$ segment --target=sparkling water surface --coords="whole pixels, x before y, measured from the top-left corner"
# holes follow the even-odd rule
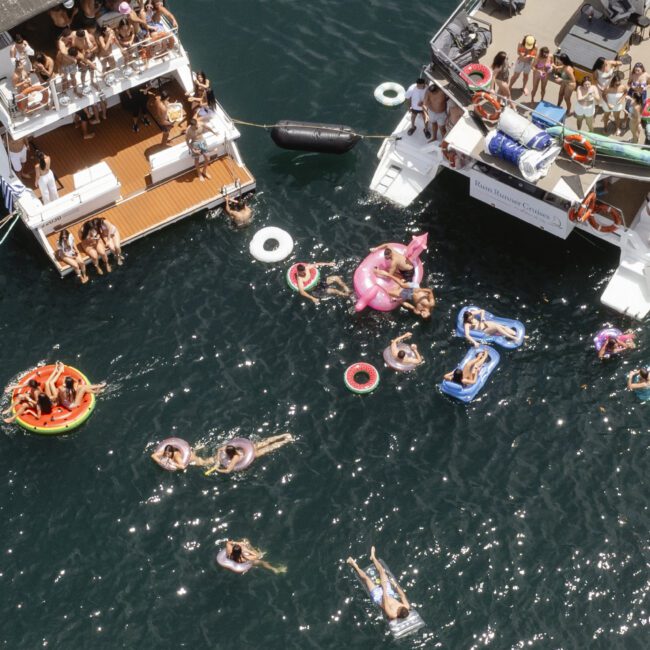
[[[645,328],[601,307],[598,298],[617,263],[618,252],[577,232],[566,243],[469,199],[466,180],[446,172],[406,211],[381,202],[368,191],[380,141],[367,139],[344,157],[330,157],[277,150],[264,131],[242,127],[241,151],[258,182],[254,227],[233,231],[221,214],[200,214],[127,248],[127,265],[81,288],[70,278],[61,281],[26,233],[18,231],[0,250],[0,299],[3,385],[31,366],[60,359],[109,384],[89,422],[72,435],[44,439],[3,424],[0,569],[0,638],[5,648],[422,648],[648,648],[648,538],[645,407],[625,390],[625,372],[648,360]],[[427,59],[427,41],[455,5],[451,2],[245,0],[172,2],[195,68],[205,68],[223,105],[234,117],[261,123],[292,119],[350,124],[364,133],[390,133],[401,113],[376,104],[371,93],[381,81],[411,82]],[[314,307],[287,290],[283,274],[292,260],[333,261],[348,280],[369,246],[429,232],[426,275],[439,302],[430,323],[417,322],[408,312],[354,314],[351,303],[331,298]],[[455,314],[466,301],[524,321],[530,338],[522,349],[502,351],[502,362],[477,400],[466,406],[440,395],[438,381],[465,354],[466,344],[453,336]],[[298,440],[235,476],[205,476],[195,467],[180,475],[163,472],[148,459],[157,441],[174,434],[210,451],[233,435],[260,437],[291,430]],[[365,563],[374,543],[427,623],[423,632],[396,643],[344,561],[349,554]],[[242,577],[217,569],[215,554],[227,537],[247,537],[267,551],[268,561],[288,566],[287,575],[275,576],[259,568]],[[269,266],[252,260],[247,248],[253,233],[265,224],[286,228],[297,241],[291,261]],[[598,362],[590,338],[604,324],[637,328],[640,346],[624,359]],[[427,364],[407,376],[384,369],[381,354],[390,338],[411,329]],[[358,398],[345,389],[342,371],[358,359],[381,367],[381,383],[375,393]]]

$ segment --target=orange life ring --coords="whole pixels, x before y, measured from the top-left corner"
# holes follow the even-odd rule
[[[575,221],[584,222],[590,218],[594,209],[596,202],[596,192],[592,191],[582,202],[577,209],[572,206],[568,212],[568,216],[571,221]]]
[[[572,134],[564,137],[563,146],[564,150],[571,159],[584,164],[588,164],[594,161],[596,150],[590,141],[581,134]],[[577,143],[585,149],[585,154],[576,153],[570,143]]]
[[[449,143],[444,139],[441,145],[441,150],[443,155],[445,159],[449,161],[451,167],[454,168],[456,167],[456,163],[457,157],[456,152],[452,149],[449,148]]]
[[[474,94],[472,101],[475,111],[482,119],[490,121],[496,121],[500,115],[502,107],[497,97],[490,93],[483,91],[479,91]],[[482,102],[486,102],[495,110],[489,114]]]
[[[599,232],[615,232],[619,226],[623,224],[623,215],[621,210],[613,206],[599,202],[596,203],[588,220],[590,226]],[[609,225],[604,225],[595,219],[596,214],[602,215],[608,217],[613,223]]]
[[[38,84],[33,86],[28,87],[19,94],[23,96],[17,100],[16,105],[20,111],[24,111],[28,109],[35,110],[49,103],[49,87]],[[29,96],[36,92],[42,93],[42,98],[40,102],[32,107],[29,104]]]

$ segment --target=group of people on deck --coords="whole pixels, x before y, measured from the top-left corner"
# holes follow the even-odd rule
[[[566,107],[567,116],[575,115],[579,131],[585,122],[588,131],[594,131],[594,118],[599,110],[603,114],[603,132],[621,137],[629,130],[631,142],[638,143],[643,130],[646,142],[650,140],[650,127],[644,129],[643,113],[647,97],[647,87],[650,77],[642,62],[636,62],[631,69],[627,78],[622,69],[622,61],[598,57],[594,62],[591,73],[578,72],[566,53],[552,54],[548,46],[539,47],[534,36],[527,34],[517,46],[516,61],[512,64],[506,51],[498,52],[492,62],[492,90],[505,100],[512,104],[512,91],[519,77],[523,77],[522,94],[525,101],[535,104],[537,92],[540,91],[540,99],[544,100],[549,79],[560,86],[556,105]],[[528,87],[532,73],[532,90]]]

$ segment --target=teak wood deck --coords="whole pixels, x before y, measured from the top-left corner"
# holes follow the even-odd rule
[[[73,177],[74,173],[102,161],[106,162],[121,184],[122,200],[92,215],[104,217],[116,225],[125,244],[207,206],[220,197],[222,187],[233,184],[237,179],[243,189],[255,181],[249,171],[227,155],[212,161],[208,169],[211,179],[201,182],[193,168],[179,176],[154,185],[150,181],[148,155],[165,148],[161,143],[163,133],[152,118],[149,126],[140,125],[140,132],[132,132],[132,116],[119,105],[108,110],[108,119],[97,125],[89,125],[89,131],[97,134],[91,140],[84,140],[79,129],[71,125],[60,127],[35,139],[35,146],[50,155],[60,197],[74,190]],[[180,127],[175,126],[170,135],[170,146],[183,142],[184,136]],[[87,218],[65,226],[78,238],[78,230]],[[56,250],[57,231],[48,236],[49,244]],[[57,264],[60,271],[70,271],[68,266]]]

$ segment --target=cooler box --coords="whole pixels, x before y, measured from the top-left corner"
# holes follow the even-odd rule
[[[540,101],[532,114],[532,120],[534,124],[543,129],[556,125],[556,123],[564,123],[566,115],[566,110],[563,108],[551,103],[544,101]]]

